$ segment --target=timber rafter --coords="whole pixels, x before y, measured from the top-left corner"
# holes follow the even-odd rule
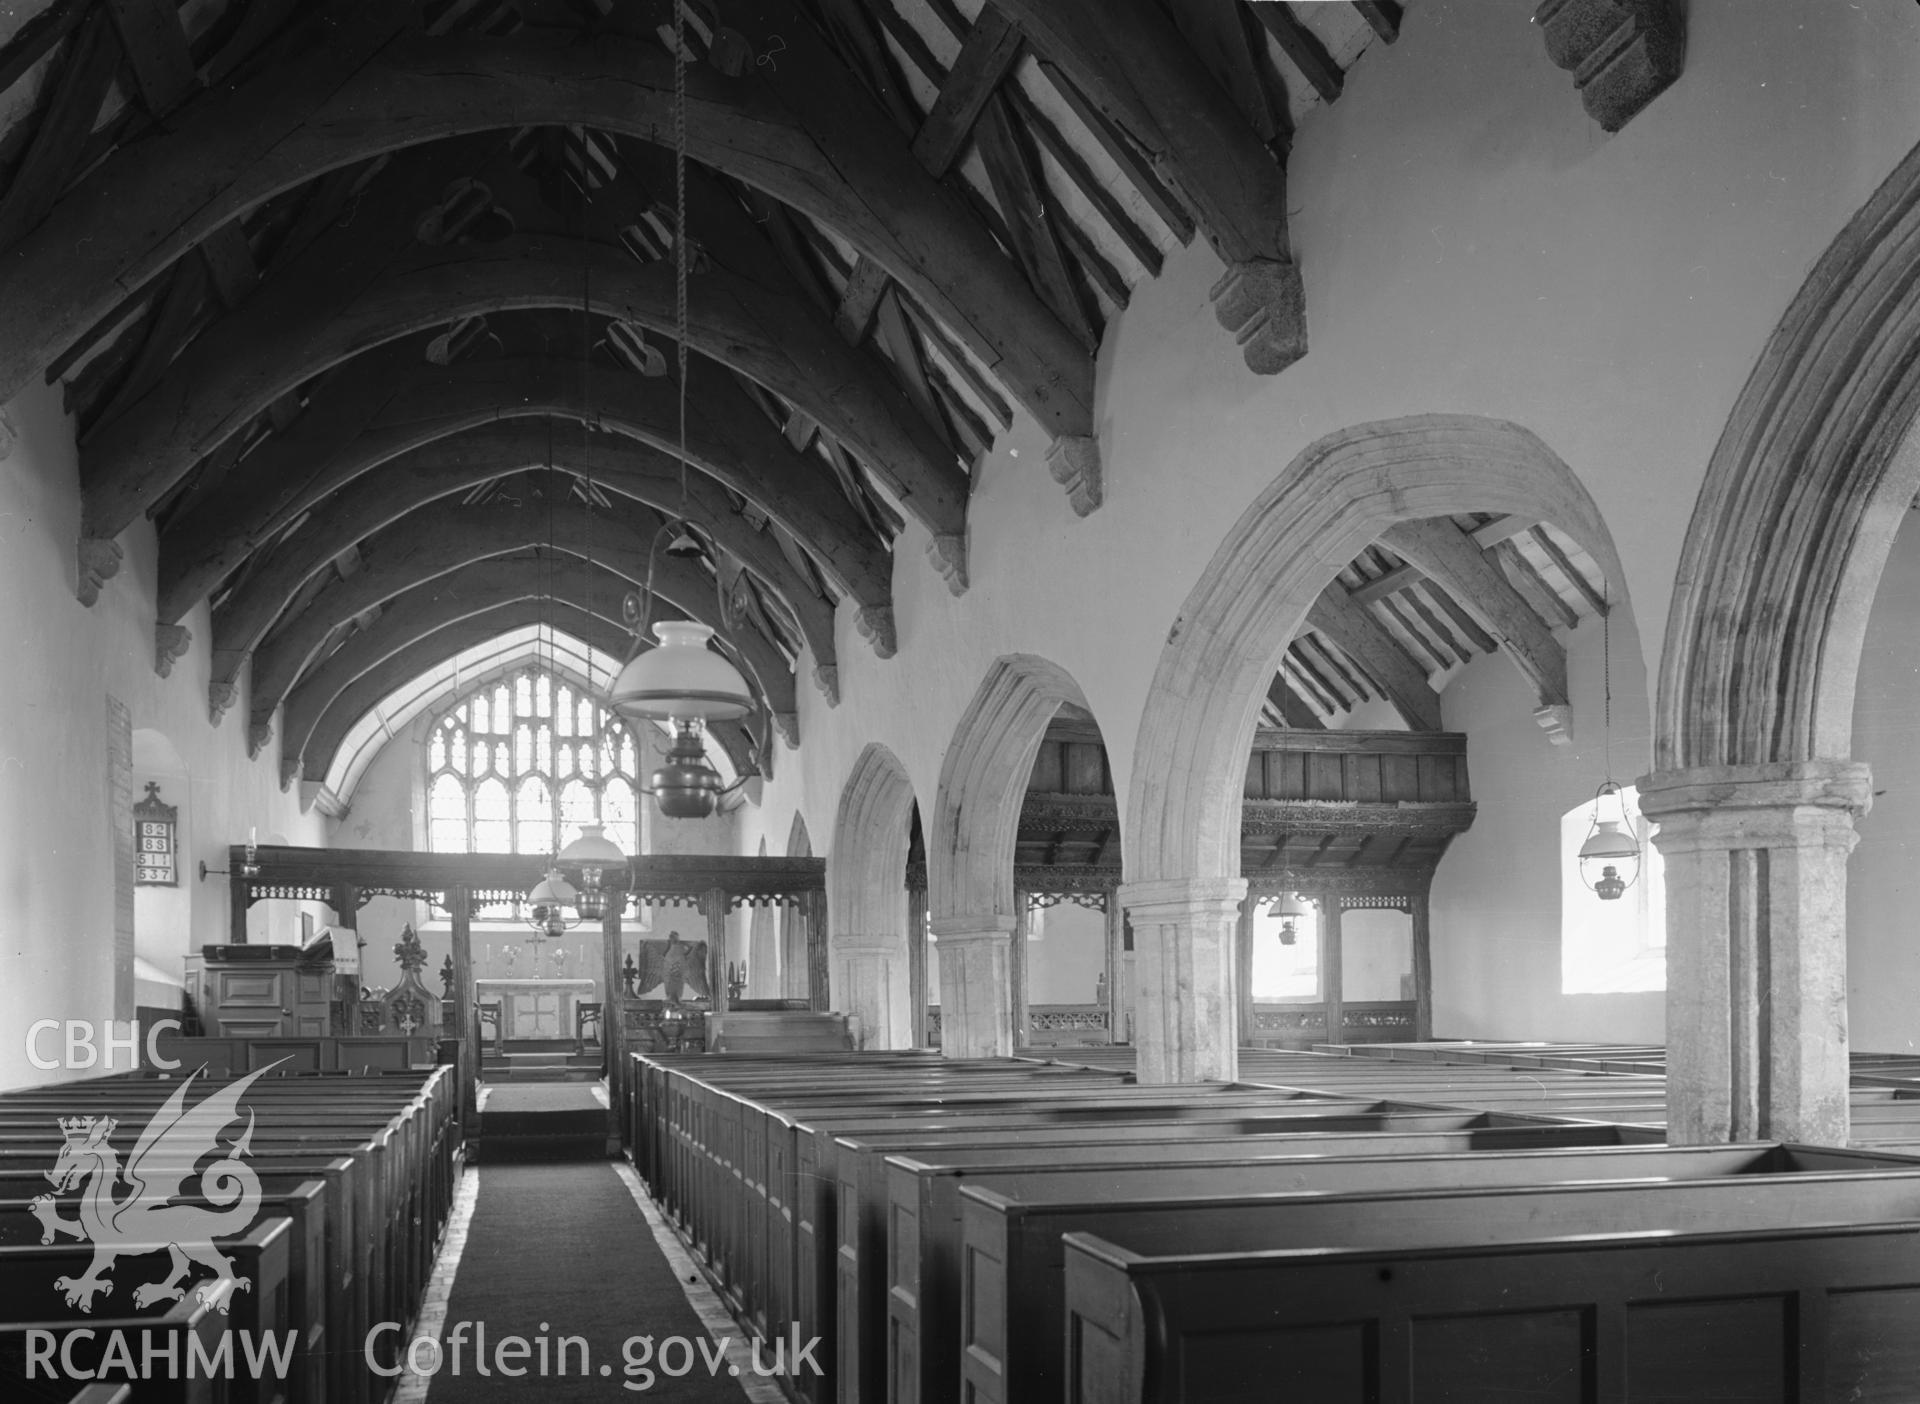
[[[186,105],[172,128],[110,158],[67,193],[47,218],[0,261],[0,397],[8,396],[110,309],[119,289],[143,283],[216,229],[277,192],[349,163],[455,133],[535,126],[581,125],[657,142],[671,127],[672,63],[656,44],[609,35],[583,46],[574,35],[523,33],[506,40],[462,35],[395,35],[378,11],[403,7],[368,4],[358,22],[336,26],[240,84]],[[756,186],[839,231],[952,326],[1052,433],[1087,434],[1092,424],[1092,363],[960,201],[920,170],[904,140],[880,140],[888,125],[850,76],[836,83],[830,51],[816,42],[803,83],[785,83],[764,68],[738,80],[698,68],[689,73],[689,138],[692,157]],[[792,33],[809,28],[794,12]]]
[[[578,562],[555,563],[553,592],[547,592],[545,562],[518,557],[481,562],[397,597],[373,624],[356,634],[308,674],[289,695],[282,717],[282,769],[297,760],[305,779],[323,781],[346,734],[374,706],[406,682],[467,648],[520,628],[546,626],[568,633],[617,658],[632,644],[619,617],[618,595],[607,591],[624,583],[615,573]],[[763,705],[790,742],[797,740],[793,678],[780,667],[777,652],[751,634],[736,634],[725,644],[744,668]],[[685,612],[663,601],[654,611],[655,620],[685,617]]]
[[[401,458],[331,498],[220,603],[212,614],[216,682],[231,681],[289,599],[360,541],[409,520],[421,531],[434,531],[438,515],[433,504],[539,462],[524,455],[538,444],[525,444],[520,452],[497,453],[483,433],[440,440]],[[817,660],[830,663],[834,656],[833,610],[810,589],[768,536],[756,532],[724,502],[688,500],[687,518],[708,534],[716,546],[739,557],[786,600]],[[579,509],[592,534],[577,544],[585,550],[597,534],[624,543],[632,534],[619,503],[631,499],[671,511],[678,511],[677,477],[671,465],[657,458],[603,453],[592,478],[618,495],[611,513]],[[548,476],[544,491],[556,494],[567,475],[565,470]]]
[[[219,497],[161,531],[161,619],[177,620],[243,560],[299,516],[380,466],[458,435],[476,461],[484,456],[505,471],[541,462],[551,447],[576,470],[606,482],[664,461],[676,441],[672,382],[596,366],[584,390],[579,366],[556,358],[528,358],[434,366],[416,356],[381,358],[370,375],[351,373],[318,389],[307,405],[315,435],[275,436],[250,454]],[[891,552],[853,509],[818,456],[794,452],[728,377],[712,376],[693,389],[689,398],[690,494],[702,511],[713,511],[730,491],[747,500],[809,547],[828,579],[870,611],[890,606]],[[578,421],[550,435],[546,416]],[[610,432],[580,438],[582,422]]]
[[[362,547],[365,564],[351,576],[328,583],[297,613],[272,630],[253,653],[251,713],[255,732],[270,723],[273,713],[334,631],[405,591],[471,563],[543,545],[562,554],[579,556],[582,541],[593,540],[596,558],[631,566],[633,583],[644,584],[645,561],[660,520],[641,509],[617,524],[598,514],[591,523],[579,507],[557,506],[550,511],[483,506],[440,509],[433,514],[431,531],[391,528]],[[723,628],[724,618],[700,613],[700,602],[712,598],[713,579],[691,565],[669,557],[655,562],[655,588],[702,622]],[[215,708],[232,693],[215,693]]]
[[[90,537],[110,539],[186,475],[195,463],[282,394],[357,353],[450,321],[505,309],[579,306],[586,274],[596,312],[660,331],[674,326],[673,269],[667,264],[638,265],[622,250],[535,240],[514,240],[477,250],[430,250],[340,307],[290,277],[274,297],[264,287],[246,306],[192,346],[145,396],[83,446],[85,528]],[[698,276],[688,344],[806,407],[897,483],[906,505],[936,537],[958,537],[964,530],[967,478],[903,397],[837,340],[817,334],[813,316],[796,302],[777,301],[715,269]]]

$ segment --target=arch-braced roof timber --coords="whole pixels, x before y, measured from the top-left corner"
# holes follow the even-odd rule
[[[433,365],[413,353],[366,357],[314,393],[305,412],[325,437],[272,436],[231,471],[218,497],[166,525],[161,534],[160,619],[175,622],[252,552],[268,543],[293,520],[380,467],[384,473],[438,446],[506,472],[540,463],[551,450],[578,471],[674,512],[678,502],[637,490],[677,466],[667,456],[676,440],[673,384],[596,365],[583,388],[580,368],[557,357]],[[723,489],[739,494],[804,544],[830,580],[876,617],[890,603],[891,553],[860,518],[816,457],[795,452],[730,378],[710,377],[691,389],[688,408],[689,504],[707,522],[728,506]],[[577,427],[556,436],[540,420],[551,415],[606,429],[579,442]]]
[[[296,763],[307,780],[324,780],[342,739],[369,707],[404,683],[466,647],[520,627],[541,626],[574,633],[617,659],[632,643],[618,614],[624,578],[602,567],[576,561],[557,563],[550,578],[546,562],[527,558],[500,558],[479,562],[396,597],[379,618],[310,670],[288,697],[283,715],[282,762],[284,780]],[[793,678],[777,667],[777,655],[753,634],[720,635],[725,649],[742,665],[769,717],[791,744],[797,743]],[[652,612],[655,621],[693,616],[662,598]],[[422,645],[434,639],[460,641],[438,657],[422,653]]]
[[[583,509],[569,505],[531,511],[486,505],[444,509],[435,513],[431,531],[412,530],[405,522],[380,534],[362,548],[364,563],[353,575],[327,583],[301,610],[284,620],[265,637],[252,656],[252,729],[256,736],[335,630],[405,591],[474,562],[539,546],[576,557],[590,539],[597,559],[606,560],[637,586],[646,583],[648,554],[661,521],[640,508],[620,522],[597,514],[590,523]],[[722,628],[727,621],[701,603],[713,598],[713,579],[695,565],[661,554],[653,563],[653,587],[702,622]]]
[[[355,544],[404,521],[421,532],[437,531],[445,499],[529,466],[528,443],[502,449],[483,432],[436,442],[390,463],[380,474],[362,479],[331,498],[229,593],[213,611],[214,685],[230,683],[288,602]],[[820,669],[835,666],[834,614],[772,542],[721,503],[688,501],[685,516],[706,531],[717,548],[735,555],[787,602]],[[612,512],[574,508],[589,534],[572,545],[580,551],[625,549],[637,536],[619,502],[634,500],[681,514],[677,478],[668,465],[604,454],[592,481],[616,492]]]

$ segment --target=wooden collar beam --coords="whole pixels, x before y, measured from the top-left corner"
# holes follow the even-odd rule
[[[298,278],[279,278],[195,341],[143,398],[93,436],[81,451],[86,533],[97,540],[115,536],[184,477],[199,460],[288,390],[363,351],[465,317],[513,308],[578,307],[588,275],[595,311],[661,331],[674,327],[674,278],[670,264],[641,265],[622,249],[515,240],[478,250],[430,250],[340,305]],[[937,537],[963,534],[968,481],[946,447],[877,369],[820,327],[810,310],[713,269],[697,277],[688,343],[814,413],[896,487],[906,507]]]
[[[323,783],[350,730],[384,699],[428,669],[444,663],[468,649],[516,629],[545,623],[619,656],[627,636],[619,624],[597,614],[590,616],[565,601],[554,608],[544,599],[518,599],[433,625],[417,620],[418,634],[400,651],[378,661],[329,694],[317,716],[295,718],[294,703],[322,673],[335,671],[332,657],[290,697],[284,720],[281,773],[283,787],[297,774],[313,783]],[[738,769],[746,764],[749,735],[737,724],[711,726],[708,731]],[[787,734],[794,721],[791,713],[772,712],[773,724]],[[788,703],[792,695],[791,678],[783,675]],[[664,610],[660,617],[673,617],[678,611]]]
[[[335,580],[320,590],[305,608],[272,631],[253,653],[250,739],[261,745],[274,712],[335,628],[412,588],[474,562],[548,544],[559,553],[576,556],[587,525],[579,508],[556,508],[551,515],[552,540],[548,542],[549,513],[484,507],[445,509],[434,514],[431,530],[390,529],[362,547],[367,564],[350,578]],[[709,626],[723,627],[715,605],[710,611],[699,602],[712,599],[712,579],[685,563],[668,558],[656,561],[654,587]],[[634,575],[641,575],[658,519],[637,511],[617,534],[602,517],[595,539],[605,547],[607,561],[631,562]],[[230,690],[213,695],[216,711],[233,696]]]
[[[538,449],[537,443],[502,447],[488,442],[485,430],[440,441],[395,460],[326,500],[290,539],[273,551],[229,593],[212,615],[215,654],[234,670],[303,587],[354,545],[410,517],[424,530],[433,530],[436,502],[540,462],[513,450]],[[723,550],[731,552],[785,599],[810,646],[832,657],[834,613],[765,533],[756,532],[725,503],[688,499],[687,514]],[[642,461],[632,454],[598,465],[609,472],[593,479],[616,494],[613,513],[577,509],[598,536],[601,526],[608,544],[632,535],[617,504],[629,498],[676,514],[679,507],[677,479],[671,463]],[[558,471],[568,472],[575,456],[569,454]],[[591,536],[576,543],[582,551],[593,545]]]
[[[360,19],[324,27],[243,82],[186,103],[171,128],[114,155],[84,176],[0,262],[0,399],[8,398],[109,311],[124,289],[143,284],[213,231],[271,196],[340,166],[460,132],[578,124],[654,141],[671,126],[673,63],[652,43],[606,35],[587,45],[576,35],[522,33],[512,37],[393,35],[405,8],[382,1],[353,6]],[[701,68],[688,73],[690,155],[821,220],[880,262],[991,366],[1052,435],[1089,435],[1093,424],[1092,360],[1034,294],[963,200],[925,175],[908,146],[796,11],[780,29],[806,60],[752,67],[738,80]]]
[[[160,537],[160,619],[176,622],[242,561],[303,512],[385,462],[451,434],[487,426],[502,446],[538,434],[544,459],[545,427],[499,422],[553,416],[579,420],[670,453],[678,443],[673,383],[594,366],[584,397],[579,368],[558,357],[430,365],[410,341],[361,356],[317,388],[290,432],[272,436],[238,465],[219,496],[169,522]],[[871,611],[890,605],[892,558],[816,456],[794,452],[730,376],[714,375],[689,387],[688,432],[694,496],[713,498],[707,478],[742,496],[806,545],[829,579]],[[582,460],[575,429],[556,445],[570,461],[606,479],[606,467],[632,451],[593,434]]]

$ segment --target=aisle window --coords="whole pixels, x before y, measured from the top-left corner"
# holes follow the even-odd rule
[[[1640,874],[1620,899],[1604,901],[1583,884],[1576,856],[1591,827],[1593,802],[1585,802],[1563,815],[1560,826],[1563,994],[1648,992],[1666,989],[1666,944],[1663,860],[1649,837],[1649,827],[1639,812],[1635,787],[1625,787],[1620,794],[1642,848]]]

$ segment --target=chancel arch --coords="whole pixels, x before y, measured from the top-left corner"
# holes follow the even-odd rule
[[[911,779],[895,753],[875,741],[862,750],[844,786],[837,811],[827,877],[830,980],[834,1008],[860,1021],[862,1048],[896,1048],[912,1046],[906,880],[911,818],[915,800]]]
[[[1655,771],[1640,782],[1642,808],[1659,824],[1668,891],[1670,1056],[1675,1069],[1670,1135],[1677,1141],[1716,1141],[1764,1136],[1844,1145],[1849,1130],[1846,871],[1858,820],[1872,805],[1873,777],[1853,752],[1855,694],[1869,614],[1896,537],[1920,488],[1920,370],[1910,352],[1920,325],[1920,295],[1909,275],[1920,246],[1920,147],[1908,154],[1821,255],[1757,359],[1715,447],[1683,544],[1661,664],[1655,714]],[[1765,1018],[1728,1018],[1751,1001],[1765,1006]],[[1729,968],[1754,986],[1746,997],[1728,983]]]
[[[1067,705],[1086,715],[1086,701],[1077,683],[1058,665],[1032,654],[1011,654],[994,661],[961,718],[946,751],[928,839],[928,887],[930,912],[940,954],[942,1050],[951,1057],[1003,1056],[1013,1048],[1013,972],[1009,950],[1021,913],[1014,887],[1014,858],[1023,800],[1048,723]]]
[[[1237,929],[1246,888],[1240,857],[1243,786],[1250,741],[1303,620],[1311,622],[1330,580],[1397,525],[1471,513],[1504,515],[1529,523],[1550,522],[1594,562],[1603,581],[1624,578],[1599,510],[1567,465],[1529,431],[1511,423],[1470,416],[1425,415],[1352,427],[1323,437],[1301,453],[1236,523],[1185,600],[1157,665],[1136,742],[1128,802],[1125,902],[1134,928],[1137,977],[1136,1030],[1142,1080],[1184,1081],[1233,1076]]]

